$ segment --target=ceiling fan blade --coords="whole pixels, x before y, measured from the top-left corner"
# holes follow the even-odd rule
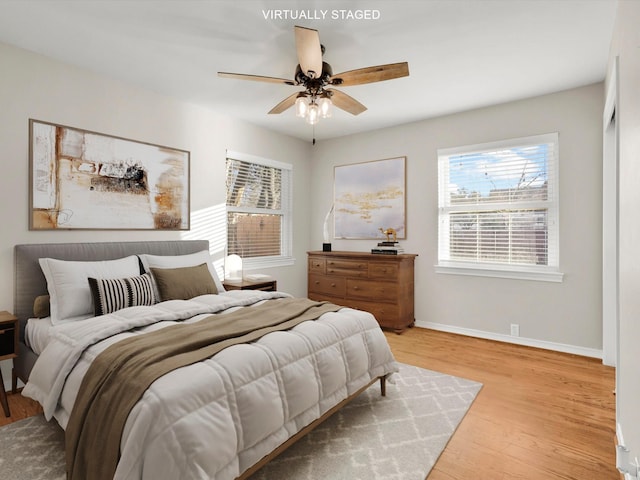
[[[331,76],[329,83],[333,85],[347,86],[358,85],[388,80],[402,77],[410,75],[407,61],[398,63],[390,64],[362,68],[349,71]]]
[[[270,110],[267,114],[279,114],[283,112],[289,108],[294,105],[297,98],[300,94],[300,92],[296,92],[286,98]]]
[[[367,110],[367,107],[366,107],[352,97],[340,91],[332,89],[326,89],[326,91],[331,93],[331,100],[333,105],[354,115],[357,115]]]
[[[231,78],[236,79],[256,81],[272,83],[278,83],[290,85],[295,85],[295,81],[291,80],[279,78],[263,76],[244,74],[233,73],[223,72],[218,72],[218,76],[225,78]]]
[[[322,72],[322,48],[320,42],[319,35],[317,30],[298,26],[295,26],[295,37],[298,60],[303,73],[310,78],[317,78],[321,76]]]

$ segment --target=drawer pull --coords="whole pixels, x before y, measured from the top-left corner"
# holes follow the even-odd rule
[[[357,291],[358,289],[359,291],[359,287],[358,286],[354,286],[353,289]]]
[[[315,285],[319,285],[321,283],[317,280],[313,283],[315,283]]]
[[[335,283],[331,283],[331,287],[336,287],[336,284]]]

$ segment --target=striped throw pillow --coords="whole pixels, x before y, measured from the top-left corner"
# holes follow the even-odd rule
[[[89,283],[92,294],[94,306],[94,312],[96,316],[107,314],[127,307],[145,305],[152,305],[156,303],[156,298],[150,274],[147,273],[142,275],[128,278],[112,279],[104,279],[88,278]]]

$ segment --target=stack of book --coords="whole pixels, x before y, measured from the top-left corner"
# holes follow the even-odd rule
[[[371,253],[375,254],[396,255],[404,253],[404,249],[399,245],[399,242],[387,241],[382,241],[377,244],[377,246],[371,249]]]

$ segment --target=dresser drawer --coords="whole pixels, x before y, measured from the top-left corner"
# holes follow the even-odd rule
[[[382,279],[387,279],[391,280],[396,279],[399,273],[399,266],[396,264],[386,263],[370,262],[368,272],[369,278]]]
[[[392,282],[373,281],[356,279],[347,279],[346,286],[346,290],[347,298],[360,299],[379,302],[385,302],[396,303],[398,299],[398,288],[396,283]]]
[[[346,292],[346,278],[328,276],[316,274],[309,274],[308,292],[311,294],[316,293],[324,294],[333,296],[344,297]]]
[[[364,261],[358,261],[335,259],[327,259],[326,264],[326,273],[332,275],[336,275],[358,277],[362,277],[366,278],[368,274],[368,262]]]
[[[309,273],[315,273],[324,274],[326,271],[326,262],[324,258],[309,258],[308,263]]]

